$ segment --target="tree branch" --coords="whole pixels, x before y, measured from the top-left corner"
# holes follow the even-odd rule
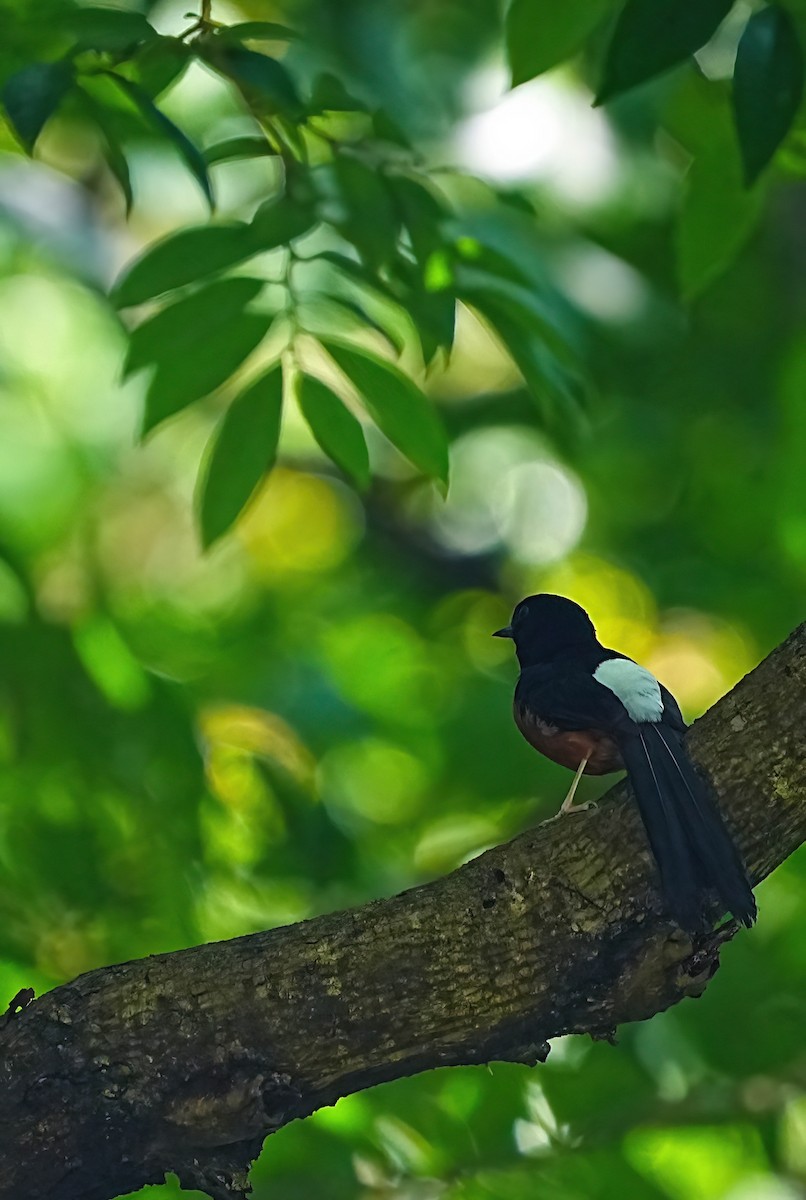
[[[544,825],[486,853],[445,878],[383,901],[272,931],[89,972],[9,1017],[0,1032],[0,1197],[4,1200],[103,1200],[161,1179],[167,1170],[219,1200],[244,1193],[248,1168],[268,1132],[360,1088],[434,1067],[501,1059],[534,1063],[546,1059],[549,1038],[576,1031],[606,1037],[619,1023],[646,1018],[703,989],[718,966],[720,946],[737,932],[732,924],[695,945],[663,917],[641,824],[624,784],[618,784],[598,811]],[[757,883],[806,839],[805,762],[806,630],[804,625],[692,728],[689,749],[710,776]]]

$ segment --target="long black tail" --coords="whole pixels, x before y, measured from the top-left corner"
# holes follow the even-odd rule
[[[704,892],[712,889],[735,918],[749,928],[756,919],[757,909],[744,865],[705,783],[696,772],[684,748],[680,734],[666,725],[640,724],[635,734],[620,739],[620,746],[660,876],[663,894],[669,911],[683,928],[692,931],[702,927]]]

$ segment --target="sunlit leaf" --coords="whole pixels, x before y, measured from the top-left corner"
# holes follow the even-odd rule
[[[76,49],[93,49],[103,51],[124,51],[137,44],[158,38],[157,32],[142,14],[128,9],[92,6],[77,9],[70,14],[68,23],[71,33],[77,38]]]
[[[409,323],[411,317],[388,285],[373,272],[360,263],[336,252],[327,251],[317,256],[317,260],[326,262],[335,269],[337,283],[333,286],[350,289],[350,300],[340,294],[337,298],[341,304],[351,304],[365,314],[365,319],[387,337],[399,354],[404,349],[405,341],[401,327]],[[356,292],[363,298],[356,302],[351,297]],[[372,306],[371,311],[366,310],[365,302]]]
[[[182,229],[153,244],[128,267],[112,292],[112,300],[119,308],[135,305],[234,265],[256,252],[249,226],[242,222],[234,222],[223,225],[210,225]]]
[[[506,14],[505,30],[507,54],[514,87],[548,70],[575,53],[613,5],[613,0],[513,0]]]
[[[734,72],[733,89],[734,111],[746,182],[750,186],[769,162],[789,130],[802,98],[804,78],[803,53],[792,21],[786,10],[774,3],[752,14],[739,41]]]
[[[396,322],[392,320],[386,320],[370,312],[366,306],[353,298],[341,296],[330,298],[341,307],[354,315],[358,321],[380,333],[397,353],[402,353],[406,343]]]
[[[317,257],[330,264],[338,270],[359,283],[368,285],[385,294],[391,294],[385,284],[377,277],[375,273],[370,271],[361,263],[356,260],[334,251],[324,251]]]
[[[329,334],[338,335],[342,333],[352,334],[370,329],[380,334],[394,351],[401,353],[405,343],[400,333],[390,321],[388,326],[372,314],[358,301],[350,297],[332,295],[324,293],[314,293],[303,298],[297,305],[297,315],[302,327],[316,336]]]
[[[282,414],[283,384],[281,366],[275,364],[236,397],[229,407],[212,440],[202,475],[198,501],[198,516],[204,546],[208,547],[229,529],[275,461]]]
[[[45,124],[58,108],[73,82],[74,74],[72,65],[64,60],[51,64],[37,63],[25,67],[9,78],[2,90],[2,101],[14,130],[25,148],[31,152],[40,133]]]
[[[394,445],[423,473],[447,483],[448,475],[448,449],[446,435],[432,403],[409,377],[388,361],[368,351],[324,337],[322,342],[339,367],[356,388],[374,421]]]
[[[657,75],[683,61],[709,41],[733,5],[733,0],[628,0],[619,17],[606,53],[602,82],[595,102],[600,104]]]
[[[144,89],[138,84],[119,74],[112,73],[113,78],[135,104],[149,122],[173,144],[200,185],[211,208],[214,204],[212,188],[204,159],[198,148],[153,102]]]
[[[264,137],[243,135],[245,136],[235,137],[216,143],[204,150],[204,157],[208,166],[227,161],[242,159],[276,155],[276,151]]]
[[[343,402],[332,390],[319,380],[307,375],[300,375],[297,381],[296,392],[301,411],[322,450],[363,489],[368,485],[370,476],[368,455],[365,438],[360,423],[347,408]]]

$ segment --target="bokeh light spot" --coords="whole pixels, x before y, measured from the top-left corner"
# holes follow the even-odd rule
[[[339,813],[380,824],[396,825],[409,820],[420,809],[424,790],[431,776],[425,764],[400,747],[379,738],[370,738],[336,747],[327,754],[320,765],[320,790],[325,802]]]
[[[413,629],[398,617],[373,614],[363,616],[327,630],[323,636],[323,646],[333,679],[344,696],[359,708],[404,726],[424,724],[439,706],[446,682],[441,676],[438,667]]]
[[[358,504],[345,488],[325,479],[276,467],[259,494],[247,510],[237,528],[238,534],[259,575],[268,580],[279,580],[286,576],[307,575],[332,569],[340,564],[363,532]]]

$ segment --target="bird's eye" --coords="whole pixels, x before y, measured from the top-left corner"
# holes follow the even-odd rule
[[[515,615],[514,623],[520,624],[528,615],[528,606],[522,604]]]

